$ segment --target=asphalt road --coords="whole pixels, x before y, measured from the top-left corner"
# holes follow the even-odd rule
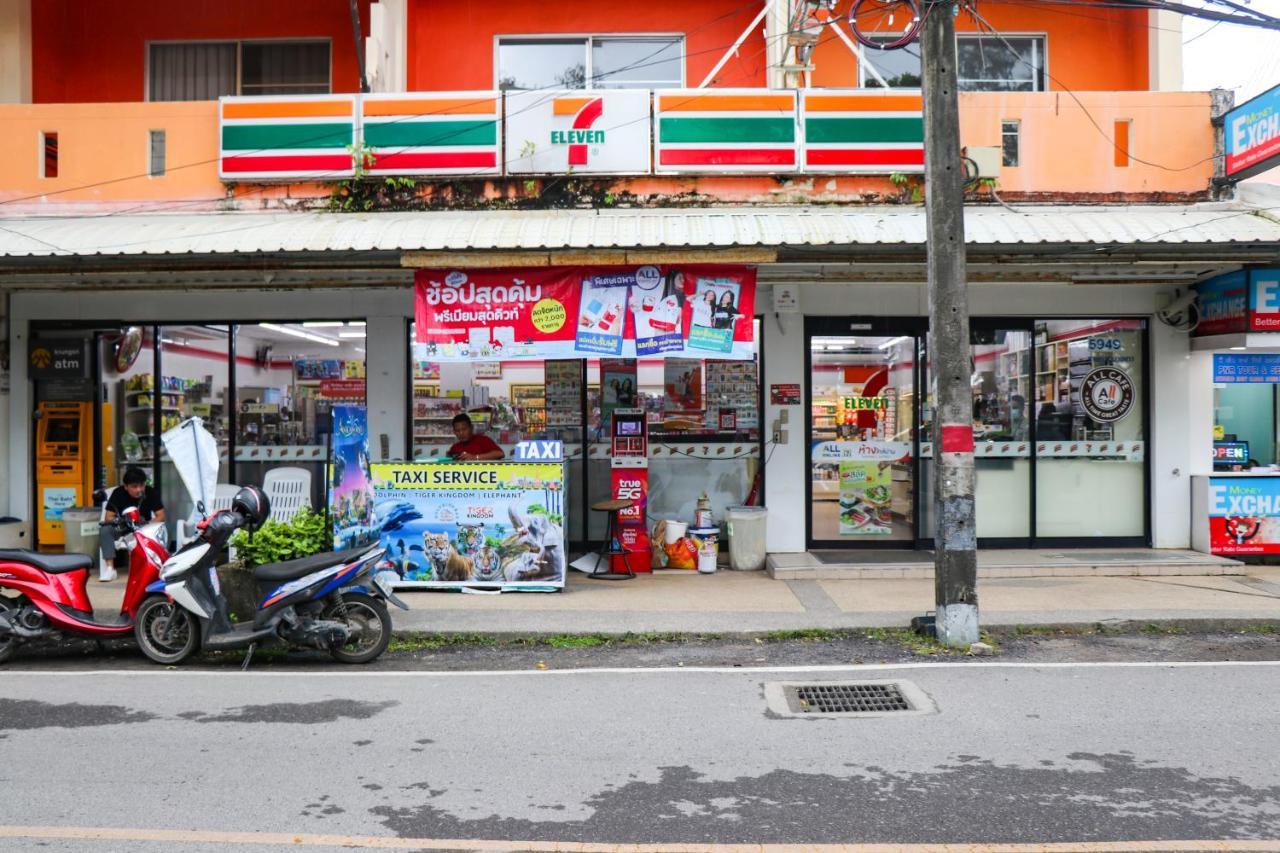
[[[0,685],[0,850],[160,851],[327,849],[528,849],[534,841],[599,844],[1007,843],[1251,839],[1280,850],[1279,663],[1026,664],[969,662],[832,668],[673,668],[488,672],[373,671],[348,669],[135,671],[5,670]],[[874,718],[798,719],[780,717],[765,704],[765,682],[907,679],[936,703],[938,713]]]

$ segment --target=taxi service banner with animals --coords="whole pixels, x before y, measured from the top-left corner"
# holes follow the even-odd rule
[[[566,558],[563,514],[565,503],[564,462],[488,462],[408,463],[371,463],[368,481],[375,533],[403,587],[514,587],[559,589],[565,584]]]
[[[430,360],[459,362],[611,357],[753,359],[755,352],[754,330],[756,270],[752,267],[716,265],[674,266],[643,265],[614,267],[566,267],[484,270],[418,270],[415,277],[415,315],[417,340]]]

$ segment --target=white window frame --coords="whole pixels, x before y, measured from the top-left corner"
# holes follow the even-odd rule
[[[1048,68],[1049,48],[1047,32],[1018,32],[993,34],[975,31],[971,32],[957,33],[957,40],[963,39],[977,41],[992,41],[1000,44],[1000,38],[1007,40],[1020,39],[1024,38],[1038,40],[1041,55],[1039,68],[1040,88],[1034,88],[1028,92],[1016,91],[1000,92],[1006,94],[1025,94],[1049,91],[1050,87],[1049,66]],[[960,88],[960,91],[984,91]]]
[[[669,32],[619,33],[573,33],[517,34],[494,35],[492,59],[494,90],[501,89],[500,49],[503,43],[565,41],[583,40],[585,56],[584,64],[586,85],[584,91],[607,91],[611,89],[594,89],[591,84],[593,79],[592,56],[592,40],[676,40],[679,44],[679,55],[678,62],[680,74],[679,84],[669,88],[685,88],[687,84],[687,41],[684,33]],[[653,85],[635,88],[654,89]],[[514,90],[515,91],[539,91],[535,90]]]
[[[248,44],[291,43],[325,43],[328,48],[328,73],[327,86],[329,93],[333,94],[333,40],[327,36],[300,36],[290,37],[239,39],[166,39],[148,40],[144,42],[144,101],[151,102],[150,75],[151,45],[236,45],[235,95],[241,95],[243,83],[243,45]]]
[[[1000,36],[1006,39],[1024,38],[1039,39],[1043,56],[1040,68],[1041,88],[1032,90],[1032,92],[1043,92],[1051,90],[1051,81],[1049,69],[1049,40],[1047,32],[1017,32],[1013,33],[1001,33]],[[962,39],[985,40],[998,41],[997,36],[986,33],[965,31],[957,34],[957,43]],[[872,77],[866,72],[866,63],[858,62],[859,79],[858,84],[860,88],[882,88],[878,86],[870,86],[867,81]],[[910,47],[919,53],[919,41]],[[975,91],[973,90],[961,89],[961,91]],[[865,52],[872,50],[864,48]]]

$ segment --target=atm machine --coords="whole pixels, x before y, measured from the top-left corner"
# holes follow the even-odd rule
[[[38,530],[37,540],[41,549],[59,549],[66,544],[62,515],[64,510],[90,504],[92,495],[94,430],[93,419],[93,404],[89,402],[43,402],[37,406],[36,435],[36,470]]]
[[[632,572],[647,572],[651,570],[650,544],[647,526],[648,454],[647,419],[645,411],[636,409],[614,409],[611,419],[611,497],[636,501],[634,508],[617,511],[618,541],[627,553],[625,559]]]

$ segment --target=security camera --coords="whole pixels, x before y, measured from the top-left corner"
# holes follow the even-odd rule
[[[1182,294],[1176,297],[1166,306],[1158,310],[1155,314],[1156,318],[1165,324],[1183,331],[1191,332],[1198,324],[1200,317],[1196,301],[1197,295],[1194,290],[1188,289]]]

